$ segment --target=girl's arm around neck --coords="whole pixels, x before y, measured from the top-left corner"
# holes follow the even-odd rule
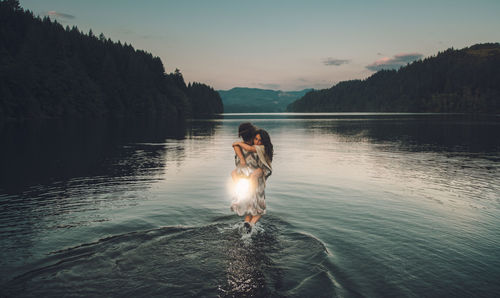
[[[254,146],[246,144],[247,143],[241,142],[237,142],[233,143],[233,146],[239,146],[245,150],[251,152],[256,152],[256,150]]]

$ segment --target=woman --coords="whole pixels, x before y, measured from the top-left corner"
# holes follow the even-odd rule
[[[264,129],[259,129],[255,133],[252,145],[247,142],[236,142],[232,144],[240,160],[244,159],[247,166],[250,170],[248,175],[250,182],[250,192],[248,200],[235,200],[230,208],[240,215],[246,215],[245,220],[245,227],[250,231],[252,226],[256,224],[261,217],[265,212],[266,207],[265,200],[265,182],[272,172],[273,146],[269,134]],[[245,158],[244,152],[248,153]]]
[[[231,172],[234,185],[237,186],[239,181],[243,182],[247,181],[250,176],[258,167],[258,156],[256,152],[250,152],[238,146],[233,146],[235,153],[235,161],[236,169]],[[248,190],[236,194],[231,205],[231,210],[237,213],[241,216],[246,214],[245,221],[245,226],[249,231],[251,216],[247,212],[252,208],[248,205],[252,204],[253,200]],[[255,136],[256,127],[248,122],[241,123],[238,129],[238,136],[242,138],[244,143],[248,145],[253,145],[253,140]]]

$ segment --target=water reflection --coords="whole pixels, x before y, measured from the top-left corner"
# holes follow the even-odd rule
[[[400,145],[401,150],[414,151],[487,152],[500,151],[500,124],[499,117],[494,115],[429,114],[341,113],[324,113],[312,114],[290,113],[283,113],[279,114],[225,114],[225,121],[250,121],[276,133],[286,130],[300,133],[336,135],[342,141],[366,141],[374,143],[389,142],[394,142]]]
[[[165,227],[157,229],[116,235],[94,242],[55,252],[38,261],[35,267],[15,276],[3,289],[8,296],[15,294],[19,296],[63,296],[70,292],[75,295],[88,296],[97,293],[101,296],[113,297],[134,296],[148,297],[157,295],[166,296],[253,297],[303,297],[309,295],[334,297],[336,292],[332,277],[327,272],[328,261],[324,245],[317,240],[307,235],[282,231],[288,224],[272,217],[267,223],[265,229],[261,228],[250,235],[241,233],[241,227],[234,226],[233,217],[221,217],[215,223],[193,227]]]
[[[51,226],[56,227],[81,225],[81,218],[76,222],[69,223],[61,220],[60,215],[94,210],[122,199],[120,195],[111,195],[142,188],[155,181],[164,169],[166,150],[164,146],[150,146],[144,143],[130,143],[139,141],[146,142],[165,142],[166,137],[182,137],[183,127],[173,129],[161,123],[137,120],[132,123],[118,122],[113,123],[99,122],[88,123],[76,122],[44,122],[35,124],[31,123],[6,127],[2,135],[2,140],[9,140],[2,148],[0,154],[2,161],[0,193],[3,197],[0,215],[0,223],[17,221],[15,232],[23,226],[39,226],[42,218],[58,219]],[[97,217],[89,220],[103,220]]]
[[[442,296],[452,292],[483,296],[497,292],[499,227],[500,152],[498,145],[498,121],[465,117],[435,115],[348,114],[340,115],[247,115],[219,120],[189,121],[173,140],[163,130],[146,129],[106,145],[113,136],[129,135],[121,130],[107,133],[86,150],[84,140],[74,150],[83,151],[62,160],[83,157],[83,161],[74,161],[76,170],[69,166],[54,167],[54,177],[47,177],[38,169],[33,178],[0,195],[1,280],[12,293],[52,296],[60,294],[119,296],[197,296],[282,295],[288,297],[331,296]],[[270,131],[275,149],[274,171],[268,186],[269,212],[260,222],[264,230],[247,243],[233,226],[242,219],[230,214],[225,185],[233,166],[231,142],[236,139],[238,123],[249,121]],[[74,148],[60,141],[57,153],[45,154],[47,159],[56,160]],[[23,147],[22,156],[36,155],[38,151]],[[71,137],[76,140],[93,137],[81,133]],[[23,163],[42,163],[33,156],[26,162],[13,156]],[[10,281],[15,270],[21,278]],[[34,136],[36,147],[44,139]],[[1,162],[10,162],[3,154]],[[11,154],[17,152],[8,145]]]
[[[500,186],[500,181],[490,178],[500,173],[500,123],[497,116],[453,115],[429,114],[424,115],[404,114],[361,114],[308,114],[304,115],[284,114],[274,117],[270,115],[247,115],[249,121],[266,128],[275,139],[276,165],[296,174],[284,180],[299,183],[309,180],[304,175],[304,164],[322,178],[310,182],[313,183],[322,182],[323,177],[328,177],[323,183],[327,185],[336,180],[348,178],[354,181],[345,181],[341,183],[372,183],[399,193],[404,196],[415,195],[442,205],[447,203],[454,207],[464,204],[473,208],[487,208],[494,207],[498,200],[497,190]],[[294,168],[294,164],[300,164],[299,168]],[[281,160],[286,160],[286,164],[281,164]],[[276,171],[276,175],[282,175],[280,171]]]
[[[500,186],[500,182],[491,180],[491,176],[500,171],[499,159],[500,145],[500,123],[493,117],[485,116],[479,119],[473,116],[455,115],[426,115],[417,117],[409,115],[375,115],[368,119],[333,119],[329,121],[304,121],[305,129],[320,135],[333,142],[331,146],[343,146],[342,143],[356,143],[359,150],[350,162],[351,167],[364,159],[366,178],[386,185],[391,184],[405,186],[406,191],[418,193],[423,197],[441,204],[448,203],[455,205],[459,195],[474,199],[461,198],[462,203],[474,208],[488,208],[496,203],[497,191]],[[366,165],[371,165],[368,169],[366,173]]]
[[[143,119],[136,119],[132,121],[127,120],[84,122],[63,122],[51,121],[35,123],[7,124],[0,133],[1,144],[0,151],[0,191],[4,193],[18,194],[33,186],[41,186],[54,183],[68,182],[79,177],[106,177],[110,178],[129,177],[133,180],[139,177],[154,177],[161,170],[165,163],[166,150],[173,148],[166,146],[167,140],[178,140],[186,138],[212,138],[218,123],[209,121],[181,123],[175,126],[166,122]],[[175,159],[182,162],[184,146],[177,146],[171,153]]]
[[[0,231],[2,242],[2,273],[8,271],[11,266],[26,262],[28,256],[38,255],[31,250],[36,246],[34,240],[53,231],[64,231],[108,221],[110,215],[99,210],[134,206],[148,199],[146,191],[153,183],[162,179],[168,159],[174,160],[177,166],[181,166],[185,155],[185,146],[170,146],[169,142],[176,144],[192,132],[203,131],[203,138],[212,138],[216,126],[216,122],[194,123],[184,123],[174,126],[170,123],[144,119],[136,119],[125,121],[66,122],[50,121],[35,123],[17,123],[5,125],[0,133],[2,144],[0,149]]]
[[[64,122],[50,121],[35,123],[12,124],[5,127],[0,135],[4,145],[0,150],[0,157],[2,165],[0,172],[0,188],[10,193],[18,193],[28,186],[48,183],[64,179],[85,176],[100,176],[105,175],[112,176],[133,175],[142,164],[126,163],[121,164],[116,161],[129,159],[134,152],[125,150],[123,153],[120,146],[129,142],[164,142],[167,137],[183,138],[184,127],[177,127],[173,128],[163,123],[144,120],[136,120],[134,121],[122,121],[108,122],[104,121],[86,122]],[[109,172],[110,165],[116,165],[120,169],[113,169]]]
[[[364,140],[375,143],[392,142],[396,144],[400,150],[413,151],[456,152],[468,152],[472,153],[498,151],[500,150],[500,123],[492,116],[484,116],[478,120],[475,116],[453,115],[419,115],[418,117],[410,115],[373,115],[362,119],[357,117],[349,118],[334,118],[329,121],[306,122],[306,129],[313,131],[339,135],[347,141],[355,141]]]
[[[271,270],[265,270],[275,265],[267,253],[279,250],[279,245],[277,240],[271,232],[264,233],[260,230],[254,229],[252,234],[245,234],[244,229],[240,224],[237,235],[242,232],[243,236],[240,241],[234,241],[228,242],[224,250],[226,254],[227,271],[227,286],[220,288],[222,297],[262,297],[271,296],[270,288],[280,288],[281,284],[281,275],[279,269]],[[266,285],[266,279],[264,272],[274,273],[268,279],[267,283],[272,282],[272,285]]]

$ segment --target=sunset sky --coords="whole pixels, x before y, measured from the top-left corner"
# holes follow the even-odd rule
[[[76,25],[81,31],[88,32],[91,28],[96,36],[101,32],[113,40],[130,43],[137,49],[143,49],[162,59],[167,73],[179,68],[187,82],[197,81],[208,84],[219,90],[226,90],[235,87],[248,87],[281,90],[298,90],[306,88],[327,88],[340,81],[365,78],[382,68],[396,68],[414,60],[434,55],[450,47],[461,48],[479,43],[500,41],[500,0],[486,1],[318,1],[269,0],[240,1],[236,0],[190,1],[175,1],[155,0],[143,1],[109,0],[20,0],[21,6],[41,16],[49,16],[66,26]]]

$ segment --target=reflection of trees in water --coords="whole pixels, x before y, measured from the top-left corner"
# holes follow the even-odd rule
[[[215,119],[206,119],[204,120],[192,120],[187,123],[186,128],[186,138],[194,137],[201,138],[206,138],[214,136],[216,130],[220,128],[221,122]]]
[[[54,121],[31,123],[17,123],[4,126],[0,134],[2,141],[0,148],[0,192],[17,195],[29,191],[29,197],[37,197],[43,194],[44,186],[57,186],[64,190],[81,183],[88,188],[93,184],[101,184],[97,189],[105,189],[102,184],[111,184],[115,188],[121,185],[129,189],[155,179],[163,172],[167,150],[172,150],[170,156],[182,162],[184,147],[179,145],[173,149],[164,145],[167,139],[181,139],[187,136],[209,138],[213,136],[217,123],[211,121],[174,124],[165,121],[145,119],[120,119],[113,121],[102,121],[86,122],[68,121],[64,122]]]
[[[344,162],[343,166],[350,169],[358,168],[373,181],[383,186],[396,185],[405,189],[408,193],[443,204],[454,206],[465,205],[477,208],[487,208],[496,202],[498,184],[500,140],[498,133],[500,129],[500,120],[485,116],[478,118],[468,115],[377,115],[367,119],[335,119],[327,121],[314,121],[304,122],[305,130],[317,134],[316,139],[323,137],[329,148],[337,146],[342,147],[341,153],[330,158],[338,157],[337,162]]]
[[[16,193],[32,185],[49,183],[53,181],[66,180],[77,177],[98,176],[118,177],[123,176],[132,176],[146,169],[161,167],[162,162],[160,158],[162,147],[158,146],[141,151],[129,150],[124,144],[135,142],[164,142],[166,138],[183,138],[185,126],[174,127],[157,121],[135,120],[108,122],[100,121],[90,122],[46,122],[22,124],[6,126],[2,132],[1,137],[4,145],[0,150],[0,156],[2,167],[0,172],[1,182],[0,188],[12,193]]]
[[[79,191],[92,189],[96,192],[108,192],[120,189],[130,190],[146,186],[150,182],[155,181],[163,172],[166,162],[167,150],[171,150],[173,154],[167,155],[182,163],[184,147],[179,145],[173,149],[164,145],[167,139],[181,139],[188,135],[196,136],[198,134],[205,138],[211,138],[216,128],[216,122],[205,121],[200,124],[184,123],[174,124],[164,120],[138,119],[118,119],[114,121],[79,122],[75,121],[51,121],[32,123],[17,123],[5,125],[0,133],[2,144],[0,150],[0,193],[18,195],[34,201],[54,197],[54,190],[57,189],[57,196],[66,198],[78,195]]]
[[[380,143],[391,142],[402,150],[409,151],[437,151],[484,152],[500,150],[500,122],[498,117],[485,115],[423,114],[340,114],[285,114],[274,117],[267,115],[250,115],[248,120],[256,125],[264,128],[270,132],[271,136],[292,133],[293,137],[301,138],[302,135],[313,134],[334,135],[339,141]]]
[[[500,129],[500,121],[484,116],[480,119],[476,119],[472,116],[456,115],[385,115],[372,115],[363,117],[342,118],[325,121],[305,121],[306,129],[322,133],[338,135],[342,141],[365,141],[377,143],[386,142],[392,142],[398,145],[399,150],[412,151],[438,151],[483,152],[497,151],[500,147],[500,139],[497,134]]]
[[[0,133],[1,142],[0,151],[0,196],[2,200],[2,207],[0,211],[0,237],[2,237],[6,255],[10,255],[7,250],[12,251],[14,256],[19,256],[19,260],[8,260],[14,263],[31,254],[29,250],[32,245],[29,234],[56,229],[84,226],[92,222],[107,220],[97,210],[104,207],[126,205],[136,200],[145,200],[143,193],[136,191],[147,188],[163,174],[167,157],[171,156],[181,162],[184,155],[182,146],[175,148],[173,155],[167,155],[167,139],[184,139],[187,128],[185,124],[174,126],[168,122],[143,119],[127,120],[84,122],[70,121],[64,122],[52,121],[33,123],[18,123],[5,125]],[[27,252],[14,252],[21,249]]]
[[[221,123],[210,119],[205,120],[191,120],[186,122],[183,138],[178,140],[169,140],[167,144],[166,159],[171,162],[166,165],[169,167],[173,166],[178,169],[182,167],[184,159],[196,156],[207,155],[207,145],[210,144],[221,127]]]

